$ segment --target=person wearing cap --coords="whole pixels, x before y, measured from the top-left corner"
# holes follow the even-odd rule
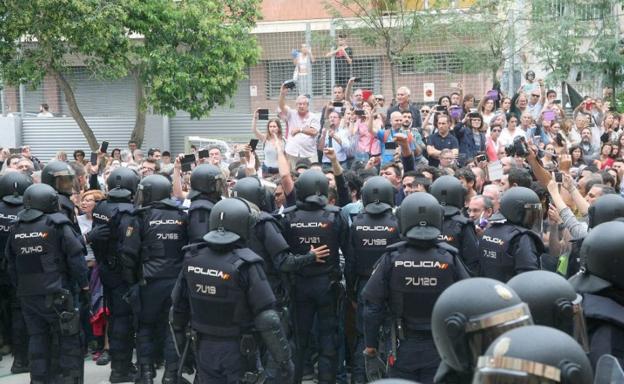
[[[392,123],[391,118],[392,113],[397,111],[400,112],[409,111],[412,115],[412,126],[419,129],[422,125],[422,121],[419,108],[415,104],[410,102],[410,96],[411,92],[410,89],[404,86],[402,86],[397,89],[396,94],[396,104],[389,107],[387,111],[386,126],[387,129],[391,127]]]
[[[444,212],[437,199],[428,193],[416,192],[406,197],[397,211],[398,226],[402,241],[389,246],[386,252],[382,255],[362,293],[364,302],[365,360],[366,372],[368,380],[378,380],[385,374],[386,364],[378,355],[378,335],[381,325],[388,319],[393,319],[390,342],[392,347],[388,358],[389,376],[427,383],[431,383],[440,362],[431,331],[431,318],[434,304],[439,295],[455,282],[469,277],[468,273],[457,256],[457,250],[445,243],[436,241],[441,234]],[[400,339],[400,349],[396,349]]]

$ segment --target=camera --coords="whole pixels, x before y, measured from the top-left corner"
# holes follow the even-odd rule
[[[510,157],[518,156],[521,157],[526,157],[529,153],[525,138],[521,136],[514,137],[514,139],[512,144],[506,146],[505,149],[506,155]]]
[[[283,83],[283,87],[287,89],[294,89],[296,87],[296,83],[295,80],[291,79],[289,80],[288,80]]]

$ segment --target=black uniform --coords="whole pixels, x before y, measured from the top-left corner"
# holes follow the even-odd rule
[[[389,247],[388,253],[383,256],[366,286],[362,294],[366,303],[364,311],[365,333],[366,346],[376,348],[378,331],[386,315],[386,305],[389,303],[392,318],[395,319],[395,327],[400,328],[396,335],[400,342],[394,365],[390,367],[390,376],[423,382],[432,382],[440,360],[433,341],[430,322],[432,309],[437,298],[445,289],[456,281],[469,277],[465,268],[457,257],[457,251],[444,243],[431,244],[429,248],[416,248],[405,241]]]
[[[201,198],[197,198],[191,201],[191,204],[188,210],[188,221],[189,219],[188,234],[189,242],[192,243],[201,242],[204,235],[209,232],[209,219],[210,213],[214,205],[213,201]]]
[[[83,358],[80,343],[79,315],[69,290],[74,287],[73,283],[78,283],[80,287],[88,287],[86,263],[84,259],[85,249],[80,236],[74,230],[66,216],[60,213],[44,214],[38,215],[23,215],[11,231],[6,251],[9,261],[9,270],[13,281],[17,287],[17,295],[21,300],[22,309],[30,338],[29,345],[31,383],[46,383],[59,377],[69,383],[82,383]],[[58,338],[59,351],[58,367],[50,366],[52,338]]]
[[[4,201],[0,201],[0,249],[3,252],[0,261],[0,296],[2,324],[2,337],[6,345],[10,343],[14,359],[14,366],[20,366],[27,367],[28,363],[28,335],[24,321],[19,301],[15,293],[15,287],[11,285],[7,267],[8,261],[4,251],[9,238],[9,231],[18,219],[17,213],[23,209],[22,204],[11,204]]]
[[[337,310],[338,298],[342,290],[340,286],[341,274],[339,259],[339,249],[346,249],[348,226],[340,214],[340,210],[336,206],[321,206],[309,203],[298,203],[296,207],[287,208],[283,213],[284,236],[294,254],[306,254],[312,246],[327,245],[331,254],[325,259],[325,263],[308,264],[295,273],[293,311],[297,344],[296,369],[296,377],[300,380],[305,351],[308,347],[309,332],[312,327],[315,315],[318,321],[319,339],[319,348],[318,377],[320,383],[334,383],[338,365],[337,357],[338,339],[337,341],[338,323]]]
[[[106,304],[110,312],[108,319],[110,325],[108,329],[112,371],[124,376],[131,364],[134,345],[134,330],[132,313],[133,309],[123,297],[129,291],[129,285],[123,278],[123,269],[119,256],[122,249],[122,243],[131,224],[132,226],[134,206],[126,200],[113,198],[109,196],[108,200],[100,201],[93,210],[93,226],[95,231],[100,226],[107,226],[110,230],[110,236],[104,240],[94,241],[91,244],[100,272],[100,276],[104,289],[104,296]]]
[[[440,240],[457,249],[459,256],[472,275],[477,275],[479,268],[478,238],[476,234],[475,228],[472,222],[458,211],[457,213],[445,217],[443,224],[442,233],[439,237]]]
[[[494,279],[505,282],[520,273],[540,269],[540,257],[544,250],[543,242],[535,232],[517,225],[511,224],[504,221],[499,222],[491,221],[491,226],[486,229],[479,243],[480,265],[480,276]]]
[[[277,367],[273,381],[279,383],[291,383],[293,371],[290,348],[281,328],[280,318],[273,309],[276,301],[262,266],[262,258],[243,245],[250,237],[256,216],[244,199],[224,199],[215,205],[210,217],[210,232],[204,236],[204,242],[188,246],[183,267],[172,296],[173,304],[170,320],[176,339],[180,338],[189,322],[196,335],[195,341],[198,371],[197,377],[201,383],[219,383],[258,382],[260,375],[255,335],[260,336]],[[180,339],[177,345],[182,348]]]
[[[581,252],[584,268],[569,280],[577,292],[583,296],[582,306],[585,317],[589,339],[589,356],[593,366],[603,354],[611,354],[619,360],[620,364],[624,366],[624,269],[621,261],[624,250],[624,223],[619,220],[602,223],[591,230],[583,241]]]
[[[133,287],[130,304],[138,315],[137,346],[138,361],[144,371],[154,362],[157,335],[165,339],[164,352],[167,372],[177,372],[178,358],[171,335],[164,326],[171,303],[171,293],[182,266],[183,258],[182,247],[188,243],[187,232],[187,216],[173,201],[165,199],[135,211],[135,219],[131,225],[127,227],[122,249],[125,268],[142,271],[139,281],[141,285]]]
[[[251,335],[253,320],[259,313],[275,304],[275,298],[268,283],[262,267],[262,259],[249,249],[235,249],[226,253],[216,252],[204,244],[189,246],[181,274],[176,284],[173,297],[173,309],[175,316],[183,316],[190,317],[191,328],[197,333],[196,350],[198,374],[201,383],[237,383],[244,372],[255,372],[255,367],[248,366],[246,357],[241,354],[241,338],[245,335]],[[253,355],[252,362],[257,357]]]
[[[353,302],[357,302],[356,324],[357,338],[353,359],[353,376],[356,383],[365,382],[364,360],[361,352],[364,348],[364,322],[363,315],[364,301],[361,294],[363,289],[371,275],[374,267],[379,259],[386,251],[387,246],[399,242],[398,221],[390,209],[380,214],[375,215],[368,213],[360,213],[353,217],[350,232],[349,247],[345,255],[345,276],[347,283],[347,293]]]

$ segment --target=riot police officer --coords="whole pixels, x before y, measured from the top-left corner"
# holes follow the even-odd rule
[[[446,175],[438,178],[433,182],[430,188],[430,192],[439,201],[443,208],[445,217],[440,240],[444,241],[458,250],[460,257],[473,276],[478,272],[478,240],[473,223],[466,217],[461,212],[465,204],[465,200],[466,190],[458,179],[450,175]]]
[[[432,329],[435,345],[442,361],[434,379],[434,383],[470,383],[472,378],[473,370],[476,365],[478,357],[484,353],[491,342],[500,335],[510,329],[533,324],[529,308],[510,287],[500,281],[484,278],[472,278],[455,283],[443,292],[435,303],[431,317]]]
[[[589,361],[583,349],[569,335],[553,328],[535,325],[522,327],[510,330],[494,340],[485,353],[479,357],[475,372],[473,384],[495,383],[518,384],[543,383],[593,383],[593,371]]]
[[[127,228],[123,243],[121,260],[124,265],[124,277],[129,284],[134,286],[128,296],[128,300],[133,308],[141,308],[138,314],[137,345],[137,354],[140,367],[140,375],[139,382],[143,384],[152,384],[154,377],[153,364],[155,360],[156,349],[155,338],[164,337],[165,372],[162,383],[177,383],[178,357],[175,350],[175,346],[170,334],[163,325],[166,321],[171,303],[171,292],[181,269],[183,258],[182,247],[187,244],[187,216],[170,197],[172,189],[171,181],[161,175],[151,175],[144,178],[139,184],[135,202],[141,207],[135,211],[135,220]]]
[[[133,197],[136,192],[139,181],[139,175],[129,168],[121,167],[112,171],[107,179],[108,197],[97,204],[93,211],[93,229],[87,233],[87,241],[90,243],[99,266],[100,276],[104,289],[104,294],[110,314],[108,318],[109,326],[108,330],[110,347],[109,351],[111,356],[111,372],[109,382],[116,383],[134,381],[135,368],[132,364],[132,354],[134,346],[134,328],[132,322],[132,307],[122,298],[129,290],[128,284],[123,279],[121,263],[118,256],[122,246],[122,242],[133,220],[134,205],[132,203]]]
[[[500,201],[500,212],[492,216],[490,221],[491,226],[485,230],[484,234],[479,243],[480,265],[480,276],[491,278],[505,282],[517,274],[522,272],[540,269],[540,258],[544,251],[544,245],[541,238],[541,229],[534,229],[542,224],[542,205],[536,193],[530,189],[523,187],[513,187],[505,192]]]
[[[212,207],[225,195],[226,187],[226,181],[219,167],[209,164],[200,164],[195,168],[191,174],[191,189],[187,196],[192,201],[188,211],[189,218],[188,237],[191,243],[202,241],[203,237],[209,230],[209,218]]]
[[[67,216],[77,233],[81,233],[77,221],[74,204],[70,199],[73,192],[75,172],[71,166],[65,162],[59,161],[50,161],[43,169],[41,175],[41,182],[54,188],[58,193],[58,197],[61,210],[60,211]]]
[[[586,236],[581,249],[581,257],[584,261],[585,267],[569,280],[578,293],[582,294],[583,298],[582,304],[589,334],[590,351],[589,356],[594,367],[600,356],[607,353],[615,356],[619,360],[620,365],[624,365],[624,321],[624,266],[622,262],[624,255],[624,223],[620,221],[613,221],[598,225]]]
[[[362,290],[370,277],[374,266],[382,254],[386,252],[386,247],[399,241],[398,224],[396,217],[393,213],[395,192],[393,186],[385,177],[375,176],[366,181],[361,191],[362,197],[363,211],[353,217],[350,229],[349,246],[345,253],[345,276],[347,284],[347,294],[353,303],[357,303],[356,325],[357,337],[354,354],[352,359],[353,369],[352,381],[356,383],[365,383],[364,359],[361,352],[364,348],[363,310],[364,304],[361,295]]]
[[[253,332],[259,333],[265,345],[280,368],[278,382],[288,383],[292,381],[293,369],[290,348],[282,330],[279,317],[274,308],[276,301],[264,273],[261,258],[245,246],[245,242],[250,238],[255,219],[250,207],[243,199],[229,198],[216,203],[210,215],[210,232],[204,236],[205,243],[187,245],[184,264],[173,294],[173,303],[170,321],[175,334],[182,336],[188,323],[195,333],[198,378],[200,383],[213,383],[258,382],[257,358]],[[250,329],[253,323],[255,330]]]
[[[325,258],[329,255],[329,250],[325,244],[315,248],[312,244],[308,253],[300,255],[293,254],[288,243],[284,238],[275,217],[266,212],[272,208],[267,201],[267,193],[260,180],[254,177],[246,177],[237,181],[232,191],[235,196],[246,200],[257,208],[256,220],[247,242],[247,246],[264,260],[264,270],[277,302],[277,310],[284,323],[288,323],[286,307],[289,299],[288,287],[285,282],[286,278],[284,274],[295,272],[305,266],[316,262],[323,263]],[[274,381],[278,369],[268,355],[264,360],[267,377],[269,382]]]
[[[599,197],[591,204],[588,210],[588,231],[591,231],[595,226],[624,216],[624,198],[616,194],[607,194]],[[558,267],[558,271],[568,278],[577,273],[581,269],[582,263],[580,253],[584,237],[571,240],[572,248],[565,263],[561,263]]]
[[[14,359],[11,369],[13,374],[28,372],[28,335],[19,303],[15,293],[14,287],[10,284],[4,252],[8,239],[10,229],[17,219],[18,212],[23,209],[23,193],[32,183],[32,179],[20,172],[9,172],[0,177],[0,251],[3,255],[0,259],[0,295],[2,318],[2,338],[7,343],[11,342],[11,347]]]
[[[582,305],[582,296],[576,293],[572,285],[560,275],[552,272],[540,270],[541,271],[531,271],[519,274],[510,279],[507,284],[517,293],[521,300],[528,304],[535,324],[556,328],[573,336],[585,350],[589,351],[587,336]]]
[[[29,336],[29,352],[31,383],[36,384],[60,381],[74,384],[83,383],[83,359],[80,342],[80,325],[78,309],[75,308],[71,290],[76,282],[81,288],[81,296],[89,302],[89,297],[86,263],[84,257],[86,251],[83,243],[66,216],[59,212],[58,194],[53,188],[45,184],[33,184],[24,191],[24,210],[19,213],[17,222],[10,232],[6,250],[9,262],[9,269],[12,280],[17,288],[16,293],[20,300]],[[51,354],[51,345],[58,343],[58,360]]]
[[[295,364],[296,370],[296,382],[301,381],[303,363],[309,340],[309,333],[316,315],[319,336],[318,341],[319,354],[318,361],[318,383],[335,383],[338,365],[337,348],[338,316],[337,312],[338,300],[342,292],[341,273],[339,262],[339,249],[345,249],[347,238],[347,225],[337,207],[328,204],[328,180],[322,172],[314,170],[307,170],[299,176],[295,184],[296,206],[284,209],[282,221],[283,232],[292,252],[296,254],[306,254],[311,246],[327,245],[330,252],[324,263],[314,263],[306,265],[295,273],[294,282],[291,287],[293,300],[292,305],[297,348]]]
[[[437,240],[441,233],[444,212],[436,199],[428,193],[416,192],[405,198],[397,212],[398,224],[403,241],[388,247],[388,252],[383,255],[362,292],[364,303],[365,357],[367,376],[370,381],[382,377],[385,365],[378,356],[377,347],[377,335],[386,315],[386,304],[394,321],[391,334],[392,349],[388,360],[390,367],[390,376],[431,383],[440,359],[434,347],[430,320],[434,302],[441,293],[455,282],[470,277],[457,255],[456,249],[443,242]],[[397,352],[397,342],[400,346]]]

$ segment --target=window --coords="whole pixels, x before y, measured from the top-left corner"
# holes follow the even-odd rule
[[[352,64],[352,73],[354,77],[359,77],[363,80],[353,86],[358,88],[369,89],[378,92],[381,88],[380,57],[354,57]],[[266,74],[266,94],[268,98],[278,98],[282,82],[293,78],[294,66],[291,60],[270,60],[265,62]],[[312,67],[312,96],[330,97],[332,93],[331,70],[331,60],[323,58],[316,61]],[[291,92],[290,96],[294,98],[295,92]]]
[[[403,59],[399,65],[399,70],[400,74],[418,74],[439,72],[446,73],[462,73],[462,63],[456,53],[444,52],[438,52],[436,53],[427,53],[411,55]]]

